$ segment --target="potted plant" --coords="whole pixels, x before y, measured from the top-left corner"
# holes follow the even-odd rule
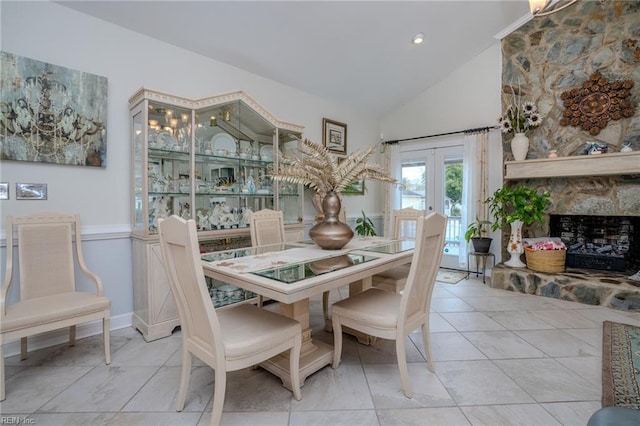
[[[484,220],[479,220],[477,217],[474,222],[470,223],[464,235],[465,240],[472,243],[474,251],[481,253],[488,253],[492,242],[492,238],[487,237],[489,229],[492,224],[490,221]]]
[[[527,266],[519,259],[524,250],[522,246],[522,224],[530,225],[536,222],[543,222],[546,208],[550,203],[550,194],[547,190],[540,193],[535,189],[521,185],[517,186],[509,186],[496,190],[493,195],[485,201],[489,205],[489,210],[496,220],[491,226],[494,231],[507,225],[511,225],[511,234],[507,250],[512,257],[504,264],[511,267],[523,267]]]
[[[366,216],[365,212],[362,209],[362,217],[356,219],[356,223],[355,230],[358,235],[363,236],[376,236],[377,234],[375,230],[375,226],[374,225],[370,218]]]

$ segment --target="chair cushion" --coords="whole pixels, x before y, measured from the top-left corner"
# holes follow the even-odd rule
[[[349,318],[359,322],[363,322],[379,328],[395,328],[397,325],[401,295],[375,288],[371,288],[363,292],[332,304],[332,315],[337,315]]]
[[[77,292],[69,292],[48,296],[29,299],[18,302],[7,306],[5,315],[0,323],[0,331],[7,332],[67,319],[82,315],[110,309],[110,299],[103,296],[97,296],[91,293]]]
[[[279,344],[285,340],[302,333],[301,324],[297,321],[287,317],[258,307],[250,304],[243,304],[233,308],[219,311],[217,313],[223,335],[226,356],[229,360],[245,358],[264,351],[267,342],[273,342],[274,346]]]

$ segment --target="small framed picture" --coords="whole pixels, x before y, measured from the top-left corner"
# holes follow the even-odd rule
[[[7,182],[1,182],[0,185],[0,200],[8,200],[9,198],[9,183]]]
[[[328,150],[337,154],[347,154],[347,124],[342,123],[325,118],[323,118],[323,144]]]
[[[47,184],[35,183],[16,183],[16,200],[47,200]]]

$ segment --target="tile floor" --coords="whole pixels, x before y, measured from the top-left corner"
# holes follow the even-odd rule
[[[474,277],[454,285],[438,283],[433,294],[431,329],[436,374],[427,371],[420,335],[415,333],[406,342],[414,399],[407,399],[402,395],[393,342],[381,340],[373,346],[362,346],[349,336],[345,338],[342,364],[337,370],[327,367],[309,377],[302,389],[303,399],[296,402],[273,375],[260,369],[250,369],[229,373],[222,424],[227,425],[348,425],[585,425],[590,415],[600,407],[601,387],[601,332],[603,319],[640,325],[640,315],[490,288]],[[194,363],[185,409],[179,413],[173,408],[180,375],[181,339],[179,330],[168,338],[146,343],[138,332],[128,328],[114,331],[111,339],[112,365],[105,366],[100,336],[79,340],[74,348],[59,346],[31,352],[27,361],[20,362],[18,355],[6,359],[7,397],[1,406],[3,424],[17,417],[26,424],[51,425],[209,425],[213,384],[213,371],[199,362]],[[332,335],[323,331],[320,297],[311,301],[312,327],[316,337],[331,343]],[[333,299],[346,295],[346,288],[331,292]]]

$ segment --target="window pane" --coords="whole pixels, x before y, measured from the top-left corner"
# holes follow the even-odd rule
[[[425,210],[425,174],[426,166],[424,161],[416,162],[409,162],[405,161],[402,165],[401,179],[402,185],[402,199],[401,208],[412,207],[419,210]]]
[[[444,212],[448,217],[444,252],[447,254],[456,255],[459,253],[459,249],[461,230],[461,206],[463,179],[462,172],[462,158],[452,158],[445,159],[444,170],[445,171],[444,188],[442,192],[444,195],[443,206],[444,204]]]

